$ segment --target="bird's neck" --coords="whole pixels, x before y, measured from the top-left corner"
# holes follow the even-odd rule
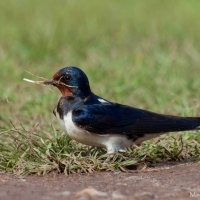
[[[63,118],[63,116],[67,115],[69,111],[71,111],[79,107],[84,104],[83,103],[84,101],[80,98],[76,98],[72,96],[67,96],[65,97],[61,97],[57,105],[57,108],[56,108],[59,115],[62,120]]]
[[[82,86],[77,87],[79,88],[73,88],[72,91],[72,95],[76,100],[76,98],[80,98],[84,100],[85,99],[92,95],[92,93],[89,85],[84,86],[86,85]]]

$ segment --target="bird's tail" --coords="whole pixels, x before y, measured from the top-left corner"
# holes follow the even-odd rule
[[[162,115],[154,113],[149,112],[142,120],[142,121],[139,120],[136,125],[134,130],[136,134],[135,143],[135,144],[139,144],[144,141],[150,139],[154,138],[162,134],[169,132],[185,131],[194,130],[199,130],[200,128],[200,118],[196,117],[178,117],[174,116]]]
[[[199,130],[200,128],[200,118],[198,117],[181,117],[166,115],[157,114],[149,112],[146,116],[143,117],[142,121],[139,120],[136,125],[135,128],[137,133],[160,133],[171,132],[182,131],[195,130]]]

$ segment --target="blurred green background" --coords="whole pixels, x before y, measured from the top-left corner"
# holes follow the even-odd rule
[[[161,1],[136,1],[131,0],[123,1],[116,0],[106,1],[78,1],[74,0],[58,1],[9,0],[0,2],[0,92],[0,129],[7,129],[10,125],[9,119],[15,124],[22,123],[26,126],[30,127],[39,122],[43,128],[47,130],[54,119],[52,111],[60,96],[59,90],[53,88],[54,93],[47,88],[22,81],[23,77],[35,80],[40,79],[30,75],[25,70],[42,77],[49,78],[60,68],[71,65],[78,66],[88,75],[93,92],[109,100],[157,112],[185,116],[200,116],[200,78],[200,22],[200,2],[195,0]]]

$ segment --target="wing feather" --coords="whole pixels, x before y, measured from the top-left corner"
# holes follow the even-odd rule
[[[182,131],[189,130],[198,129],[200,125],[200,118],[184,117],[179,117],[159,114],[148,111],[127,106],[113,103],[107,104],[100,104],[84,105],[77,109],[73,110],[72,117],[73,122],[80,127],[88,131],[100,134],[107,134],[114,133],[127,134],[133,136],[142,136],[143,134],[154,133],[160,133],[178,131]]]

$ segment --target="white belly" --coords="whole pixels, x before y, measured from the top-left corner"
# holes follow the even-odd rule
[[[125,151],[125,148],[129,147],[132,143],[132,141],[130,140],[125,136],[117,134],[103,134],[101,135],[94,133],[89,132],[76,126],[72,120],[72,113],[70,112],[63,118],[65,119],[61,120],[57,112],[56,115],[61,126],[68,136],[73,139],[81,143],[91,146],[102,147],[106,147],[108,152],[109,153],[113,153],[117,151]]]

